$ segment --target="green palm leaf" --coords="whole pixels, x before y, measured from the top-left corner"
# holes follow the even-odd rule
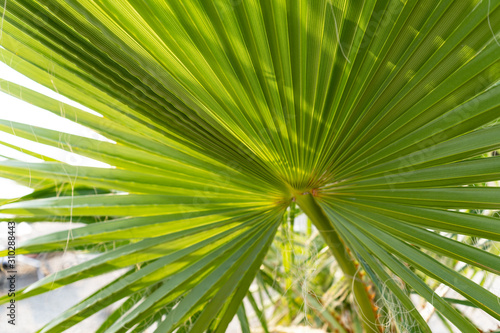
[[[448,285],[494,318],[500,318],[498,298],[436,258],[447,257],[498,274],[500,266],[496,255],[433,231],[442,231],[500,241],[499,219],[470,213],[466,209],[500,209],[500,190],[483,185],[500,179],[500,157],[477,158],[500,148],[500,64],[499,60],[500,0],[441,1],[251,0],[236,1],[74,0],[21,0],[2,3],[1,60],[32,79],[99,113],[92,114],[7,81],[0,81],[1,91],[88,127],[109,140],[87,138],[15,122],[0,121],[0,131],[71,152],[108,164],[107,168],[75,166],[28,149],[26,153],[43,158],[43,164],[8,160],[0,162],[0,175],[35,187],[34,194],[0,205],[0,213],[13,214],[16,220],[77,220],[88,224],[72,231],[39,237],[19,246],[18,254],[87,248],[104,243],[112,249],[90,261],[44,279],[21,291],[18,300],[85,278],[124,268],[128,270],[121,278],[93,294],[49,323],[41,332],[60,332],[116,301],[127,299],[101,328],[100,332],[142,331],[153,321],[159,322],[157,331],[223,332],[237,312],[247,330],[242,301],[265,256],[288,207],[296,201],[320,231],[353,289],[365,332],[378,332],[381,327],[359,271],[364,268],[377,286],[395,273],[464,333],[478,330],[445,298],[435,296],[424,276]],[[394,282],[386,286],[423,332],[430,330],[406,294]],[[340,328],[333,317],[318,310],[319,314]],[[354,255],[362,265],[357,267],[351,260]]]

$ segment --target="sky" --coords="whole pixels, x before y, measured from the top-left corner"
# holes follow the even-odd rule
[[[12,97],[5,93],[0,92],[0,119],[10,121],[23,123],[34,126],[42,127],[63,132],[74,134],[85,137],[106,139],[88,128],[44,110]],[[74,165],[106,167],[109,165],[76,154],[65,152],[60,149],[29,141],[0,131],[0,161],[5,160],[6,157],[28,162],[41,162],[41,160],[28,155],[6,146],[2,143],[14,144],[23,148],[33,150],[37,153],[43,154],[55,159]],[[70,100],[35,82],[4,64],[0,62],[0,80],[5,80],[16,83],[91,113],[99,114],[77,103]],[[31,193],[32,190],[23,186],[16,184],[15,181],[0,178],[0,198],[14,198]]]

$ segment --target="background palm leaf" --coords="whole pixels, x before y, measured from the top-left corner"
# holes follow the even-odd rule
[[[467,213],[464,209],[500,209],[500,191],[487,186],[472,186],[500,179],[499,157],[474,158],[500,148],[500,72],[499,53],[500,1],[349,1],[341,0],[303,1],[210,1],[20,0],[3,2],[0,60],[42,84],[95,111],[98,116],[3,80],[0,90],[93,129],[109,141],[85,138],[12,122],[0,122],[0,130],[108,163],[108,168],[72,166],[47,156],[44,163],[1,161],[0,175],[37,186],[35,194],[0,206],[0,212],[15,215],[17,220],[78,220],[90,224],[72,231],[72,237],[59,233],[34,239],[21,246],[18,253],[76,249],[101,242],[115,247],[91,261],[42,280],[22,291],[19,300],[78,280],[122,268],[129,269],[122,277],[62,314],[40,331],[59,332],[114,302],[126,298],[122,317],[117,311],[102,327],[103,332],[141,331],[153,320],[160,322],[157,331],[223,332],[237,311],[244,317],[240,304],[256,274],[289,205],[296,201],[317,227],[351,284],[365,332],[380,331],[373,305],[358,272],[364,268],[377,286],[395,274],[464,333],[478,330],[455,309],[454,303],[437,296],[422,277],[427,276],[447,285],[494,318],[500,319],[499,298],[433,257],[433,252],[498,274],[500,258],[483,250],[435,232],[440,231],[499,241],[499,218]],[[430,329],[397,283],[387,283],[389,290],[410,313],[422,332]],[[58,195],[68,185],[73,191]],[[353,264],[354,255],[362,265]]]

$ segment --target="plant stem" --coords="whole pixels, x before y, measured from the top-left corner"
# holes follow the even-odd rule
[[[343,272],[345,276],[349,280],[353,290],[353,295],[360,312],[360,316],[363,323],[364,331],[368,333],[380,333],[378,328],[374,309],[367,291],[362,281],[356,276],[357,270],[353,262],[351,257],[347,252],[345,246],[334,227],[326,215],[324,211],[319,205],[310,193],[296,195],[296,200],[301,208],[311,220],[318,229],[331,251]]]
[[[285,289],[288,308],[288,317],[287,315],[288,324],[291,324],[292,320],[292,310],[293,298],[292,289],[293,283],[292,272],[292,268],[294,264],[293,241],[293,228],[295,217],[295,204],[293,201],[289,208],[288,214],[285,215],[282,223],[283,249],[282,253],[283,259],[283,263],[285,275]]]

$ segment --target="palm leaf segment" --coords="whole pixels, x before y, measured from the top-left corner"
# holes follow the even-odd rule
[[[125,267],[129,272],[55,319],[41,331],[57,333],[117,300],[129,298],[100,330],[108,332],[141,331],[153,320],[161,320],[158,332],[169,332],[190,320],[189,330],[224,332],[261,263],[288,204],[295,199],[320,230],[351,278],[357,273],[338,243],[348,246],[364,266],[388,286],[426,332],[430,330],[391,276],[397,275],[463,332],[476,331],[447,301],[434,294],[413,269],[449,286],[496,319],[500,318],[498,298],[428,255],[434,252],[498,274],[500,265],[498,257],[433,232],[443,231],[500,241],[499,219],[455,211],[461,209],[500,209],[500,189],[466,186],[500,179],[500,158],[472,159],[500,147],[500,127],[494,123],[500,116],[499,55],[500,1],[359,1],[249,0],[239,1],[51,0],[2,1],[1,60],[29,77],[100,113],[99,117],[2,80],[1,91],[89,127],[112,141],[101,141],[10,122],[0,122],[0,130],[108,163],[113,169],[73,166],[45,157],[46,163],[1,162],[0,175],[31,184],[36,193],[1,207],[1,213],[14,214],[18,220],[62,219],[89,222],[87,226],[73,230],[71,236],[60,232],[24,243],[19,254],[105,244],[115,248],[86,263],[40,281],[21,292],[20,299],[82,279]],[[353,282],[367,331],[376,331],[374,316],[358,279]],[[66,195],[56,195],[66,183],[72,187]],[[89,195],[91,188],[99,188],[99,194]],[[106,216],[105,223],[89,223]]]

